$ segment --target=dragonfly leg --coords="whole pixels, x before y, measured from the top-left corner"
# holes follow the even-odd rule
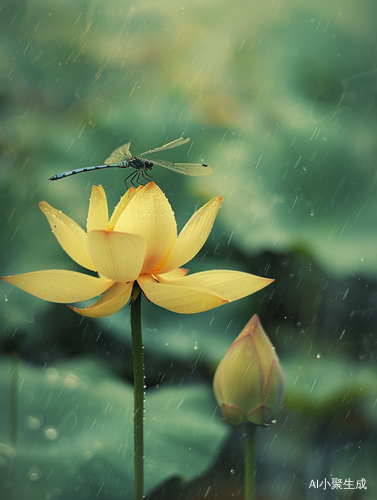
[[[136,177],[136,181],[137,185],[141,185],[144,183],[140,182],[140,179],[141,171],[139,170],[138,169]]]
[[[129,183],[136,187],[136,184],[134,182],[135,177],[139,174],[138,170],[134,170],[136,171],[132,171],[130,175],[125,178],[125,183],[127,187],[127,183],[128,179],[130,179]]]
[[[143,178],[149,181],[154,181],[154,179],[149,175],[145,169],[142,169],[141,175],[142,173]]]
[[[127,186],[127,181],[134,186],[137,187],[137,185],[142,185],[140,178],[141,175],[145,180],[149,181],[153,181],[152,177],[148,175],[144,168],[139,168],[134,170],[130,175],[125,178],[125,182]]]

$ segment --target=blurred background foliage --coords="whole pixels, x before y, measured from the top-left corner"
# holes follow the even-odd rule
[[[214,268],[236,269],[276,279],[274,283],[256,295],[199,315],[178,316],[143,301],[143,318],[148,400],[157,388],[192,401],[192,418],[204,432],[219,434],[204,447],[190,427],[168,437],[166,425],[151,429],[161,459],[169,464],[147,483],[151,498],[242,498],[243,431],[222,426],[210,394],[211,380],[218,361],[252,315],[257,312],[279,354],[287,377],[286,407],[277,425],[259,432],[258,479],[260,498],[306,499],[335,498],[370,499],[376,498],[376,394],[377,208],[376,183],[377,91],[376,37],[377,5],[372,0],[310,3],[297,0],[216,2],[87,0],[74,0],[0,2],[0,259],[2,275],[52,268],[78,269],[58,245],[37,203],[43,199],[84,226],[92,183],[104,185],[111,211],[125,190],[123,170],[114,169],[78,175],[52,183],[46,179],[53,174],[80,166],[101,164],[115,148],[132,139],[133,155],[187,134],[192,139],[188,145],[164,154],[166,159],[209,163],[215,174],[205,178],[188,178],[154,167],[153,177],[169,198],[180,229],[195,210],[217,194],[225,199],[206,245],[189,266],[192,272]],[[132,394],[132,368],[128,307],[111,317],[93,321],[76,315],[63,306],[44,302],[2,283],[0,343],[2,354],[0,449],[0,490],[5,498],[19,498],[23,491],[30,498],[113,498],[133,491],[114,445],[130,440],[124,425],[128,395]],[[366,478],[368,490],[328,491],[309,488],[310,480]],[[88,399],[82,398],[80,410],[66,397],[58,404],[62,388],[45,389],[50,369],[68,390],[74,390],[84,376]],[[20,356],[17,458],[12,440],[11,369]],[[108,404],[124,397],[123,419],[106,418]],[[201,469],[187,467],[188,459],[175,460],[187,439],[192,442],[192,459]],[[50,463],[33,464],[33,448],[52,457]],[[168,409],[158,405],[146,413],[146,422],[163,415]],[[69,439],[75,442],[72,464],[66,461]],[[58,431],[53,439],[46,433],[44,422]],[[99,373],[107,389],[96,391]],[[59,483],[47,479],[61,470]],[[104,425],[88,425],[100,416]],[[202,397],[212,402],[204,411]],[[176,439],[175,451],[165,444]],[[95,391],[97,402],[91,402],[90,391]],[[125,456],[125,471],[131,459]]]

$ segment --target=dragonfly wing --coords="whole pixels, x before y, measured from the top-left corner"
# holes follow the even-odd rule
[[[147,158],[149,162],[150,160],[154,165],[158,165],[162,167],[185,175],[196,176],[202,176],[211,174],[213,172],[212,168],[204,164],[194,163],[176,163],[158,159]]]
[[[168,143],[161,147],[147,151],[136,156],[142,156],[146,154],[149,154],[158,152],[177,147],[191,140],[187,137],[182,137],[180,138],[175,140],[169,143]]]
[[[113,164],[117,163],[121,161],[128,160],[132,158],[132,156],[129,150],[129,149],[131,142],[128,142],[128,143],[118,148],[105,160],[105,164]]]

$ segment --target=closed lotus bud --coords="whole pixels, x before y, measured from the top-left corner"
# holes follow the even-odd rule
[[[230,347],[221,361],[214,376],[214,393],[225,421],[233,425],[239,425],[249,421],[254,424],[263,425],[271,423],[276,412],[280,409],[285,390],[285,378],[274,348],[264,331],[257,315],[254,315]]]

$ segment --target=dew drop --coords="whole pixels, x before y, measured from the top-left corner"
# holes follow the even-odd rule
[[[42,472],[38,467],[34,466],[32,466],[29,470],[27,476],[30,481],[38,481],[42,476]]]
[[[27,418],[26,422],[29,429],[33,430],[37,430],[41,427],[41,423],[40,419],[32,415],[31,415]]]
[[[13,447],[3,443],[0,443],[0,453],[11,458],[14,458],[17,454],[16,450]]]
[[[79,379],[76,375],[70,374],[71,375],[67,375],[64,380],[64,385],[68,388],[72,389],[76,388],[79,383]]]
[[[58,434],[57,430],[56,429],[52,427],[49,427],[45,429],[44,433],[46,438],[50,440],[54,440],[57,438]]]
[[[53,383],[58,381],[59,379],[59,373],[57,369],[55,368],[47,368],[46,371],[46,377],[48,382],[52,382]]]

